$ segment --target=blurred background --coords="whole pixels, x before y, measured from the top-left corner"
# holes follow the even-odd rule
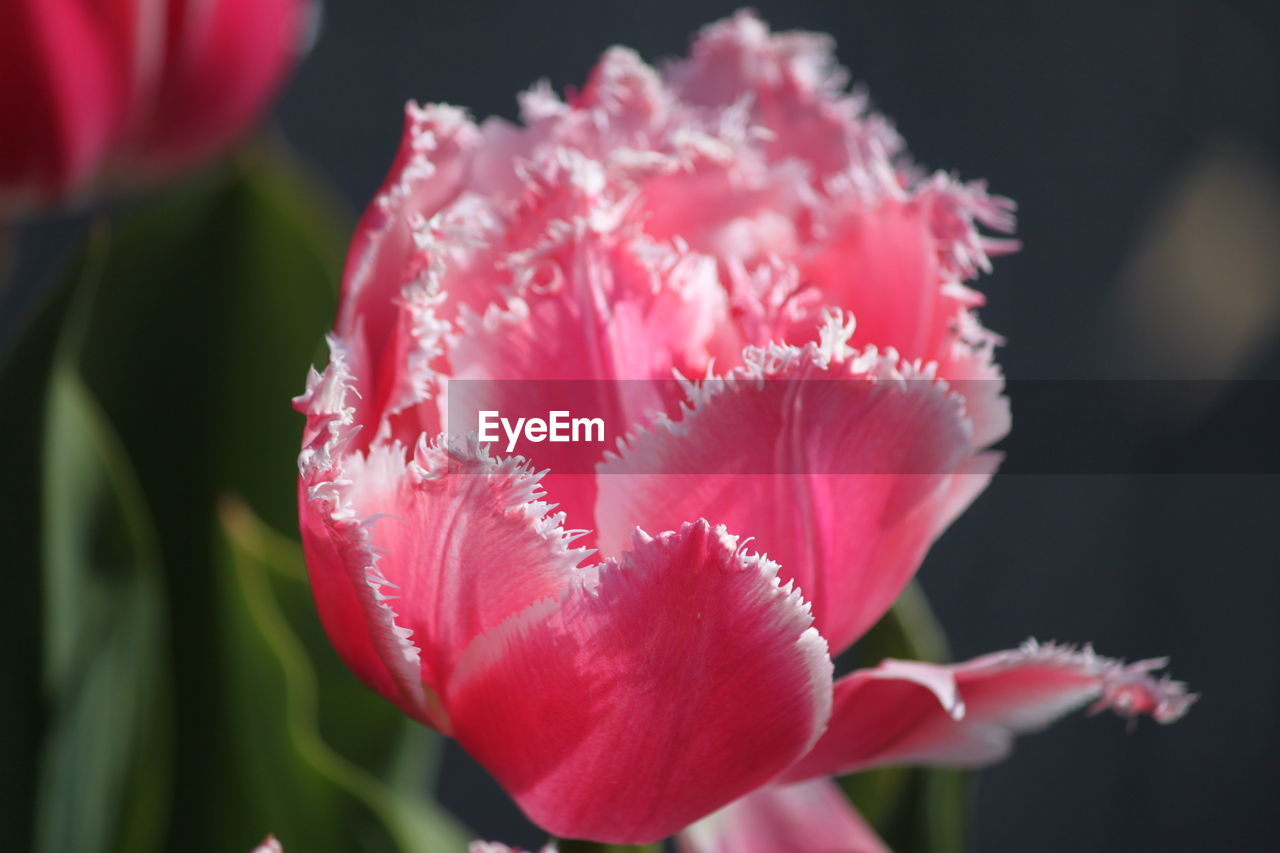
[[[1168,654],[1175,674],[1204,695],[1185,720],[1170,728],[1076,715],[1044,735],[1025,737],[1011,759],[973,777],[972,849],[980,851],[1274,850],[1273,796],[1280,784],[1280,553],[1275,534],[1280,478],[1274,465],[1195,474],[1148,460],[1140,443],[1101,456],[1078,453],[1060,466],[1018,463],[1019,454],[1052,459],[1055,440],[1102,441],[1114,426],[1095,397],[1127,394],[1156,380],[1217,380],[1146,397],[1125,435],[1212,449],[1233,406],[1248,412],[1254,441],[1274,443],[1280,412],[1269,408],[1280,374],[1280,24],[1271,3],[1171,1],[1121,2],[846,3],[788,0],[753,4],[774,29],[811,29],[834,35],[840,60],[896,125],[920,164],[986,180],[994,192],[1017,200],[1021,250],[974,284],[989,297],[981,318],[1008,341],[998,356],[1012,384],[1014,427],[1008,469],[932,549],[920,578],[957,659],[1016,645],[1026,637],[1093,642],[1100,652],[1132,659]],[[312,172],[328,177],[340,205],[356,212],[373,196],[398,145],[404,100],[443,101],[514,119],[516,93],[544,76],[558,88],[580,83],[604,47],[624,43],[652,62],[683,53],[695,29],[734,10],[735,4],[701,0],[535,4],[369,3],[329,0],[316,43],[277,103],[274,126]],[[463,754],[447,744],[437,789],[443,804],[482,836],[534,846],[543,837]],[[6,295],[6,329],[34,302],[35,284],[55,271],[82,224],[25,228],[15,288]],[[1064,380],[1073,380],[1071,423],[1082,435],[1063,436],[1038,406]],[[289,534],[288,519],[268,519]]]

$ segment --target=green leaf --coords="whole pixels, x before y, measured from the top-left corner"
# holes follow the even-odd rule
[[[247,850],[269,831],[299,850],[461,850],[465,839],[429,798],[436,736],[407,722],[391,705],[362,686],[338,659],[319,625],[296,543],[270,529],[295,529],[296,460],[303,421],[290,407],[330,325],[347,233],[328,198],[277,149],[261,148],[140,205],[87,250],[81,272],[66,282],[5,364],[1,392],[23,403],[0,411],[5,460],[16,477],[1,506],[15,557],[43,570],[17,574],[10,591],[47,607],[30,607],[5,622],[7,640],[38,652],[3,674],[6,696],[45,698],[6,703],[5,794],[3,806],[20,815],[7,839],[24,850],[37,810],[41,850]],[[67,555],[83,545],[99,560],[80,574],[147,581],[80,584]],[[234,529],[225,528],[217,506],[225,493],[244,496]],[[173,700],[171,725],[149,710],[152,686]],[[47,443],[48,484],[33,459]],[[43,554],[35,541],[41,524],[51,525]],[[105,460],[97,468],[85,461],[88,448]]]
[[[962,853],[968,848],[968,775],[960,771],[929,768],[885,767],[842,778],[841,784],[846,793],[896,853]],[[888,657],[944,663],[949,657],[945,636],[918,584],[913,582],[903,592],[890,610],[858,643],[856,650],[861,666],[873,666]]]
[[[244,495],[259,515],[282,530],[295,526],[295,482],[301,420],[290,406],[330,322],[346,235],[329,200],[276,149],[263,148],[154,197],[117,223],[102,253],[96,289],[79,288],[76,315],[81,322],[64,349],[121,439],[156,521],[172,635],[170,680],[176,701],[172,812],[165,848],[239,849],[245,836],[236,814],[239,779],[224,777],[222,756],[234,747],[237,735],[222,712],[222,674],[253,665],[226,642],[227,616],[217,608],[219,585],[217,500],[225,492]],[[371,766],[386,760],[386,745],[376,754],[360,757]]]
[[[308,367],[322,358],[323,335],[331,325],[348,230],[332,201],[279,150],[263,147],[244,154],[228,168],[174,190],[147,205],[115,227],[78,361],[90,386],[101,399],[138,466],[145,486],[162,514],[172,503],[188,520],[193,497],[211,507],[222,490],[243,495],[266,522],[281,530],[294,527],[296,464],[302,422],[289,403],[303,388]]]
[[[0,466],[5,473],[5,487],[0,490],[0,531],[12,569],[6,577],[8,599],[15,604],[0,622],[0,640],[6,649],[23,651],[8,655],[0,675],[0,746],[0,822],[5,828],[6,843],[18,850],[33,849],[37,787],[46,709],[42,694],[44,681],[41,642],[43,627],[40,527],[44,488],[40,466],[45,444],[45,412],[51,366],[71,299],[65,288],[48,301],[12,351],[0,353]]]
[[[36,851],[142,851],[157,848],[165,822],[171,711],[165,674],[167,641],[156,536],[133,474],[107,421],[70,364],[54,366],[46,412],[43,543],[45,598],[45,695],[54,711],[44,743],[36,827]]]
[[[249,841],[270,831],[288,848],[310,851],[393,850],[417,853],[466,849],[466,837],[454,821],[422,793],[420,784],[401,788],[380,780],[335,752],[321,736],[317,722],[317,678],[304,647],[284,612],[308,595],[300,547],[264,527],[241,502],[227,500],[222,508],[223,558],[228,568],[221,576],[220,604],[227,620],[228,663],[223,699],[235,738],[224,777],[239,782],[234,816]],[[404,733],[413,725],[387,705],[383,731]],[[368,692],[352,682],[343,698],[362,705]],[[420,742],[426,732],[417,729]]]

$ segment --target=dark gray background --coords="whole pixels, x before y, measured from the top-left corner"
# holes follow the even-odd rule
[[[1018,200],[1022,250],[977,284],[991,299],[983,320],[1009,338],[1000,360],[1016,379],[1172,377],[1280,378],[1275,298],[1280,268],[1269,265],[1280,237],[1277,167],[1280,160],[1280,40],[1263,5],[1183,2],[844,3],[789,0],[755,5],[775,27],[826,31],[837,37],[839,58],[901,130],[920,163],[990,180],[993,190]],[[1120,719],[1073,717],[1046,734],[1025,738],[1010,761],[982,773],[976,789],[977,851],[1274,850],[1274,792],[1280,789],[1278,562],[1274,533],[1280,482],[1275,476],[1017,476],[1001,477],[930,553],[921,577],[960,658],[1015,645],[1026,637],[1094,642],[1101,652],[1135,658],[1169,653],[1176,673],[1205,695],[1187,718],[1169,729],[1145,721],[1130,735]],[[288,88],[278,114],[288,137],[359,206],[375,192],[397,144],[404,99],[465,104],[478,116],[514,114],[516,92],[545,76],[558,87],[581,82],[602,48],[624,42],[652,61],[682,53],[694,29],[733,10],[731,3],[633,1],[525,5],[329,2],[320,42]],[[440,790],[443,799],[488,836],[533,844],[540,839],[463,756],[450,752]],[[1181,275],[1186,310],[1164,309],[1163,282]],[[1193,431],[1213,409],[1178,414],[1178,424]]]

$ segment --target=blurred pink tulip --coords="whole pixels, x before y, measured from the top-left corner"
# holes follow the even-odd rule
[[[607,51],[584,88],[564,102],[543,85],[522,96],[523,128],[496,119],[477,125],[455,107],[409,105],[403,145],[385,186],[366,213],[351,247],[329,364],[296,402],[307,418],[299,464],[300,525],[318,612],[339,654],[362,679],[418,720],[454,737],[501,782],[533,820],[559,837],[647,843],[687,828],[686,850],[740,850],[744,831],[773,839],[760,849],[804,850],[814,814],[832,815],[848,849],[879,850],[879,841],[824,782],[793,784],[885,763],[981,764],[1003,757],[1012,739],[1088,702],[1170,722],[1192,701],[1181,684],[1081,651],[1034,644],[949,667],[891,660],[833,681],[831,660],[879,620],[914,574],[929,546],[988,483],[1000,456],[988,449],[1010,426],[994,344],[973,313],[983,298],[962,284],[1013,245],[981,233],[980,226],[1009,230],[1011,205],[974,184],[916,169],[890,125],[848,94],[823,36],[771,32],[745,12],[703,31],[688,58],[657,72],[624,48]],[[482,407],[501,411],[544,401],[552,380],[570,380],[620,427],[617,453],[596,449],[585,472],[540,443],[526,460],[451,429],[464,380],[480,380]]]
[[[269,102],[298,53],[308,0],[8,0],[0,6],[0,112],[7,130],[0,138],[0,211],[19,211],[72,201],[102,184],[132,184],[159,179],[196,165],[238,139]]]

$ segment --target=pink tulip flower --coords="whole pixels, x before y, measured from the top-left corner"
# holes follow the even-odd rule
[[[1013,244],[981,233],[1011,229],[1010,203],[973,184],[915,168],[891,126],[844,89],[826,37],[770,31],[744,12],[701,32],[689,58],[657,71],[623,48],[608,50],[582,89],[563,101],[542,84],[521,97],[523,127],[493,119],[477,125],[455,107],[409,105],[401,152],[353,240],[327,370],[312,374],[297,407],[306,415],[299,488],[301,530],[318,611],[337,651],[359,677],[419,721],[453,737],[503,784],[531,819],[557,836],[643,844],[683,831],[686,850],[833,850],[819,823],[844,837],[846,850],[882,847],[825,778],[890,762],[976,766],[1004,757],[1012,739],[1086,703],[1171,722],[1193,701],[1180,683],[1151,676],[1155,661],[1126,666],[1082,650],[1032,644],[952,666],[890,660],[833,681],[832,662],[887,611],[941,531],[984,489],[1000,458],[989,448],[1010,426],[994,344],[973,313],[982,298],[963,284]],[[626,436],[613,452],[583,445],[593,464],[583,470],[549,444],[532,444],[532,460],[448,427],[466,385],[493,411],[525,407],[566,379]]]
[[[0,210],[14,211],[71,201],[103,183],[134,183],[162,178],[202,162],[237,140],[268,103],[297,56],[307,0],[6,0],[0,7],[0,104],[6,130],[0,137]]]

